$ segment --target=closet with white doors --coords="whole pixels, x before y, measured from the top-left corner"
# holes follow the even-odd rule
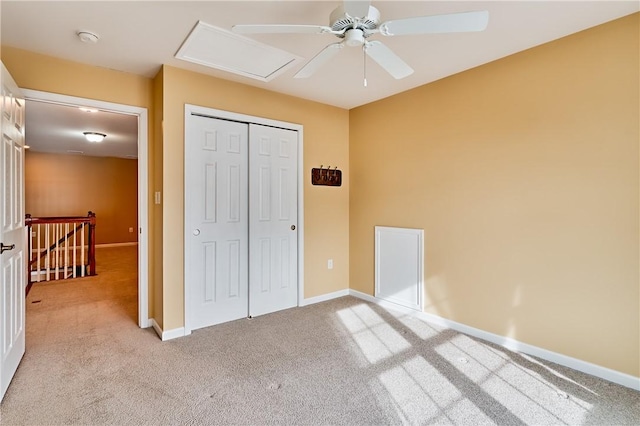
[[[265,125],[215,118],[187,111],[185,118],[185,319],[187,331],[246,317],[251,317],[297,306],[298,300],[298,187],[298,131]]]

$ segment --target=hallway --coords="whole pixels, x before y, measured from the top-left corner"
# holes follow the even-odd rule
[[[127,324],[137,327],[137,246],[126,246],[122,247],[96,248],[97,276],[57,281],[34,283],[26,299],[27,309],[26,315],[27,327],[27,352],[49,342],[61,342],[72,333],[82,335],[88,333],[105,333],[113,326],[120,327]]]

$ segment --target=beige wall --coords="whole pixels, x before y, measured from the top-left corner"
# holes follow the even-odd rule
[[[44,153],[28,151],[25,157],[25,211],[33,217],[72,216],[86,216],[88,211],[96,212],[96,244],[132,242],[137,241],[137,160],[107,157],[93,157]],[[133,228],[133,232],[129,233],[129,228]]]
[[[82,64],[14,48],[6,46],[2,46],[0,53],[3,62],[20,88],[44,91],[141,107],[149,108],[152,101],[151,80],[141,76]]]
[[[640,376],[639,259],[639,14],[618,20],[351,111],[350,116],[351,195],[350,202],[350,287],[372,295],[374,286],[373,229],[375,225],[421,228],[425,230],[425,311],[478,328],[636,376]]]
[[[171,67],[163,66],[164,111],[163,176],[163,253],[163,287],[164,329],[168,330],[183,326],[184,322],[183,241],[184,177],[184,104],[187,103],[261,117],[304,125],[304,168],[299,172],[304,174],[304,256],[304,268],[305,298],[348,288],[349,269],[349,127],[347,110],[316,103]],[[311,168],[331,164],[343,169],[343,187],[313,187],[310,182]],[[334,270],[328,270],[326,266],[328,258],[334,258]]]
[[[153,120],[153,112],[151,108],[153,100],[152,80],[144,77],[69,61],[6,46],[2,46],[0,50],[0,57],[20,88],[30,89],[55,93],[147,108],[149,112],[149,147],[148,171],[149,182],[153,182],[154,137],[152,124]],[[149,258],[149,294],[153,294],[155,278],[154,273],[153,256]],[[153,230],[154,222],[153,209],[149,209],[149,227]],[[154,235],[150,235],[150,252],[155,245]],[[154,305],[150,302],[149,309],[150,316],[154,318]],[[149,205],[152,206],[153,192],[150,187],[149,194]]]

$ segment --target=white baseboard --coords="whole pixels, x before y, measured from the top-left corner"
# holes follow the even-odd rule
[[[349,291],[349,295],[353,296],[372,303],[378,304],[384,307],[394,308],[397,307],[404,312],[406,308],[402,306],[398,305],[392,304],[383,300],[367,294],[351,289]],[[387,303],[391,306],[386,306]]]
[[[162,341],[165,341],[185,336],[185,331],[184,327],[182,327],[166,331],[163,331],[162,329],[153,318],[149,319],[151,325]]]
[[[114,243],[96,244],[95,248],[109,248],[118,247],[133,246],[138,245],[138,242],[124,242],[122,243]]]
[[[165,330],[162,334],[162,340],[165,341],[185,336],[185,331],[184,327],[181,327],[166,331]]]
[[[632,389],[640,391],[640,378],[568,356],[518,341],[508,337],[502,336],[453,321],[436,315],[417,311],[395,304],[355,290],[348,290],[350,295],[378,305],[386,309],[398,311],[414,316],[428,323],[447,328],[496,344],[510,350],[527,354],[595,376]]]
[[[309,298],[303,299],[300,304],[300,307],[314,304],[346,296],[350,294],[350,292],[347,288],[343,290],[341,290],[326,294]]]

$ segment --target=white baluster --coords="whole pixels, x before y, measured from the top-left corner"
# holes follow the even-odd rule
[[[85,250],[84,236],[85,232],[85,224],[86,223],[82,222],[81,235],[81,266],[82,264],[81,276],[84,277],[85,275],[85,254],[84,256]]]
[[[64,272],[64,279],[68,278],[69,256],[69,241],[68,237],[69,231],[69,223],[65,223],[65,231],[64,235],[65,239],[65,248],[64,253],[65,257]]]
[[[46,281],[50,281],[50,263],[51,265],[50,258],[51,254],[49,250],[50,244],[50,232],[51,232],[49,224],[47,224],[49,223],[45,224],[45,242],[46,256],[45,260],[46,276]]]
[[[36,262],[37,272],[37,282],[41,282],[41,255],[40,257],[41,251],[41,235],[40,224],[36,224],[36,233],[37,249],[36,254],[37,258]]]
[[[59,245],[58,245],[60,229],[60,225],[58,222],[56,225],[55,223],[54,244],[55,244],[54,251],[54,258],[55,276],[55,280],[59,280]]]
[[[76,278],[77,253],[77,223],[74,222],[73,225],[73,265],[72,278]]]

